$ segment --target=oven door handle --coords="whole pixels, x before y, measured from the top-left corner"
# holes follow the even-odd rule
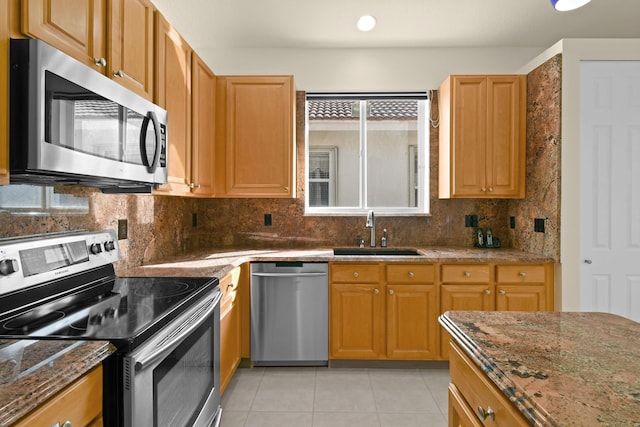
[[[155,349],[149,354],[141,357],[135,364],[135,371],[143,371],[149,364],[153,364],[157,360],[174,349],[176,344],[180,342],[194,330],[203,324],[213,312],[220,301],[222,296],[222,292],[216,292],[215,296],[206,303],[205,303],[189,316],[186,323],[181,325],[173,331],[157,344]]]

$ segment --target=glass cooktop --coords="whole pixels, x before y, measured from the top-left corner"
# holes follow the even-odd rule
[[[0,320],[0,338],[74,339],[110,340],[119,349],[130,350],[181,313],[187,307],[191,305],[217,286],[218,280],[214,278],[174,277],[169,278],[137,277],[123,278],[115,277],[111,291],[76,300],[73,296],[67,296]]]

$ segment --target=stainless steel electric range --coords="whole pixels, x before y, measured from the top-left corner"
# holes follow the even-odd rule
[[[0,240],[0,338],[12,339],[109,340],[118,351],[104,362],[104,422],[107,427],[177,427],[218,425],[221,416],[219,382],[219,303],[221,295],[216,278],[181,277],[116,277],[113,263],[119,260],[120,252],[114,231],[51,234]]]

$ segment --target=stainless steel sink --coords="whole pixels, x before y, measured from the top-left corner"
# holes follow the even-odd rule
[[[351,256],[421,256],[421,254],[415,250],[410,248],[388,248],[367,247],[363,248],[333,248],[334,255]]]

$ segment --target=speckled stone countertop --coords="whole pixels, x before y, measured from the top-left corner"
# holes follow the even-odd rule
[[[440,322],[469,356],[533,425],[546,426],[640,426],[640,324],[625,318],[605,313],[545,312],[480,312],[450,311],[441,316]]]
[[[431,263],[454,262],[468,262],[472,263],[485,262],[521,262],[532,263],[553,262],[552,258],[510,249],[487,249],[438,247],[434,248],[413,248],[421,255],[417,256],[367,255],[347,256],[335,256],[331,248],[311,249],[251,249],[225,250],[194,253],[135,268],[116,271],[121,276],[177,276],[184,275],[208,277],[221,277],[233,268],[247,262],[299,261],[304,262],[327,262],[331,261],[350,262],[420,262]]]
[[[0,340],[0,426],[7,426],[24,416],[68,385],[98,365],[116,349],[106,341],[12,340]]]

